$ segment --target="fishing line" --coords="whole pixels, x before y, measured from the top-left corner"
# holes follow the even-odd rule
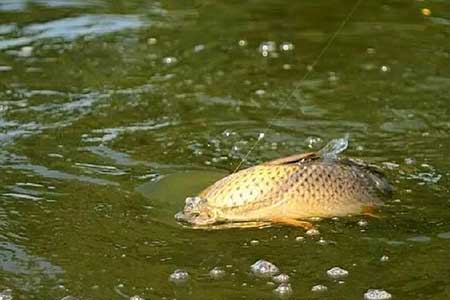
[[[285,107],[288,101],[289,100],[293,99],[295,94],[300,91],[300,86],[309,76],[313,72],[315,67],[323,56],[331,46],[335,42],[336,38],[346,25],[349,21],[359,6],[362,0],[357,0],[352,7],[337,29],[328,40],[325,46],[321,50],[315,59],[299,82],[297,86],[294,90],[282,104],[277,111],[274,117],[272,118],[271,123],[279,116],[281,112]],[[241,160],[233,172],[234,173],[240,168],[243,163],[253,151],[259,143],[265,136],[268,131],[273,125],[269,124],[259,135],[257,139],[250,149]]]

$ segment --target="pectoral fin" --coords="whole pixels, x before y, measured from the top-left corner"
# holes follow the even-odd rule
[[[272,224],[273,223],[283,224],[296,227],[300,227],[306,230],[311,229],[313,226],[310,222],[304,221],[299,220],[285,217],[272,217],[271,220]]]

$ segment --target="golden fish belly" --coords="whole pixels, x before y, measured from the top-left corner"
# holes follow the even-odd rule
[[[278,217],[282,217],[299,219],[313,217],[329,217],[360,213],[365,206],[373,206],[381,203],[376,193],[377,187],[372,174],[356,165],[335,162],[313,161],[305,164],[273,165],[261,165],[249,168],[226,177],[212,185],[199,195],[207,201],[207,205],[214,211],[217,218],[226,221],[243,221],[268,220]]]

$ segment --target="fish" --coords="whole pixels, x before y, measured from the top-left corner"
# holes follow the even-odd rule
[[[176,220],[196,228],[259,227],[274,224],[282,224],[309,229],[313,227],[310,220],[320,218],[328,218],[362,214],[374,215],[373,209],[383,204],[383,197],[392,194],[393,187],[378,167],[357,159],[338,156],[348,147],[348,138],[334,139],[319,151],[298,154],[273,160],[235,172],[217,181],[194,197],[186,197],[184,209],[175,215]]]

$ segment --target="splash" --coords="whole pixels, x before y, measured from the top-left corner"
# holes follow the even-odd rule
[[[348,133],[342,138],[334,139],[332,140],[318,152],[321,157],[325,159],[328,159],[333,160],[337,158],[337,155],[341,153],[347,149],[348,147],[349,134]]]

